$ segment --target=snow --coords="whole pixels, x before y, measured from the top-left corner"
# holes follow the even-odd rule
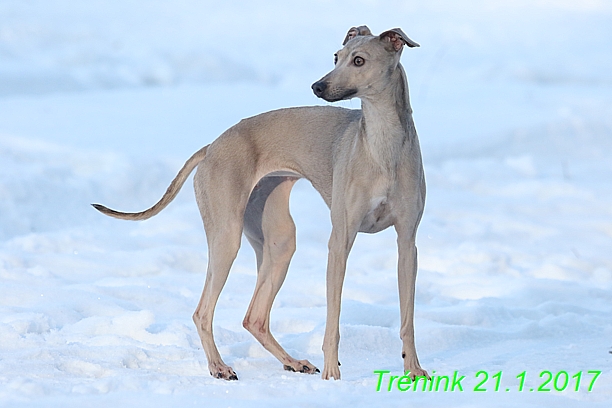
[[[7,1],[0,2],[0,407],[204,406],[213,407],[290,406],[435,406],[562,407],[609,406],[612,401],[612,188],[612,45],[612,6],[606,1],[353,1],[316,0],[311,2],[111,1]],[[332,381],[288,372],[240,326],[256,280],[254,255],[245,241],[218,304],[214,326],[219,351],[238,374],[240,382],[225,382],[211,378],[191,316],[201,294],[207,258],[205,236],[189,183],[169,207],[151,220],[133,224],[103,217],[88,205],[97,202],[127,211],[144,209],[157,200],[186,158],[242,118],[275,108],[324,103],[313,96],[309,86],[331,69],[333,57],[349,27],[366,23],[375,33],[399,26],[422,48],[405,50],[402,60],[410,81],[412,105],[423,151],[428,187],[427,206],[418,236],[419,266],[416,300],[416,339],[421,365],[435,375],[465,374],[464,392],[425,392],[376,390],[379,369],[401,376],[395,232],[359,236],[349,259],[343,299],[340,353],[342,381]],[[322,367],[322,343],[325,319],[325,268],[330,221],[326,206],[307,181],[299,181],[290,202],[297,227],[298,248],[285,283],[272,309],[272,330],[288,352]],[[565,391],[529,392],[542,384],[541,371],[584,373],[578,393],[572,381]],[[478,371],[503,374],[499,392],[490,378],[485,394],[473,391]],[[590,369],[603,371],[589,393]],[[519,392],[517,375],[526,371],[525,391]],[[358,109],[358,100],[339,104]]]

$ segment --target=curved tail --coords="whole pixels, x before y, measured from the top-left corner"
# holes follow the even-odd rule
[[[150,208],[141,212],[133,213],[128,213],[116,211],[99,204],[92,204],[93,207],[104,214],[115,218],[127,220],[145,220],[156,215],[164,209],[176,196],[191,172],[205,157],[208,145],[195,153],[188,159],[169,186],[161,199],[154,205]]]

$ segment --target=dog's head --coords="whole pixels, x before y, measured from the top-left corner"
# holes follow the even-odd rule
[[[315,95],[327,101],[332,102],[371,95],[380,92],[388,82],[398,65],[404,44],[410,47],[420,47],[417,43],[408,38],[401,29],[397,28],[386,31],[377,36],[372,35],[367,26],[352,27],[348,32],[343,43],[344,47],[334,55],[335,68],[321,79],[313,84],[312,88]]]

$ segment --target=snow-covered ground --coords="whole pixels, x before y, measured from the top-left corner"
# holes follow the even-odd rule
[[[0,4],[0,406],[47,407],[167,406],[252,407],[407,406],[562,407],[611,406],[612,394],[612,3],[603,0],[473,1],[273,1],[39,1],[3,0]],[[428,184],[427,208],[418,235],[420,263],[416,302],[416,341],[422,366],[436,375],[464,375],[462,392],[387,391],[388,376],[377,393],[378,369],[401,375],[395,239],[393,231],[359,236],[349,260],[343,300],[340,353],[343,379],[335,382],[288,372],[240,326],[256,281],[254,255],[245,242],[218,305],[215,320],[216,339],[224,359],[238,372],[240,382],[223,382],[210,377],[191,316],[203,285],[207,258],[205,237],[189,183],[165,212],[146,222],[128,223],[103,217],[88,205],[96,201],[123,210],[141,210],[157,200],[186,157],[242,118],[274,108],[323,103],[312,95],[309,85],[328,71],[348,27],[367,23],[374,33],[399,26],[422,47],[404,50],[403,63],[409,78],[414,114],[422,145]],[[298,250],[272,312],[272,330],[290,353],[322,366],[321,346],[325,320],[325,263],[330,222],[327,208],[307,181],[300,181],[293,191],[292,210],[298,229]],[[487,392],[474,392],[481,371],[488,372]],[[546,369],[552,374],[548,392],[536,391],[547,379]],[[602,371],[590,392],[591,370]],[[501,371],[502,377],[497,393],[492,376]],[[526,372],[523,392],[518,390],[521,372]],[[583,372],[579,392],[575,390],[577,372]],[[339,105],[358,109],[358,99]]]

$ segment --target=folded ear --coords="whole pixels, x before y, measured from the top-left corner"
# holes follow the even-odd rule
[[[353,38],[357,36],[369,35],[373,35],[372,34],[370,30],[367,26],[363,25],[363,26],[356,27],[352,27],[348,32],[344,40],[342,45],[346,45],[347,42]]]
[[[386,31],[379,35],[380,40],[383,41],[388,42],[396,52],[401,50],[404,44],[410,47],[419,47],[420,45],[409,38],[407,36],[400,28],[395,28],[390,30]]]

